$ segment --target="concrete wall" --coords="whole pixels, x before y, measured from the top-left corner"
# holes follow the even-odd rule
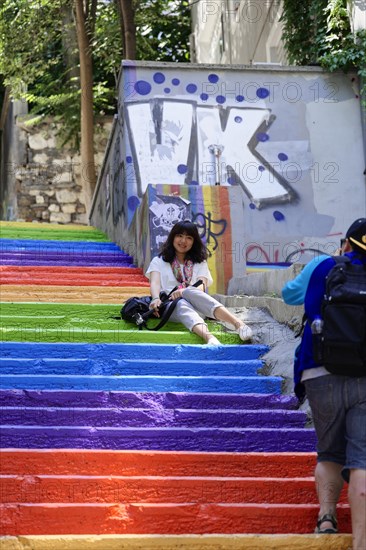
[[[242,261],[254,265],[282,263],[295,249],[314,248],[333,253],[353,219],[365,215],[366,203],[363,144],[358,84],[355,77],[343,74],[329,74],[317,68],[242,67],[228,68],[220,66],[161,64],[124,62],[119,86],[119,110],[109,142],[90,217],[91,222],[132,253],[140,243],[129,230],[148,186],[166,184],[175,186],[171,193],[180,196],[185,188],[214,186],[218,180],[223,186],[240,190],[241,208],[237,210],[231,226],[242,229],[245,237],[234,243],[230,262]]]

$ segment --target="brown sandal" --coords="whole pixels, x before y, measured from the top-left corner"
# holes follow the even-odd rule
[[[315,531],[316,534],[334,534],[338,533],[338,524],[336,519],[333,515],[329,514],[326,514],[319,518],[318,517],[317,525]],[[331,523],[333,527],[324,529],[321,529],[321,524],[325,522],[329,522]]]

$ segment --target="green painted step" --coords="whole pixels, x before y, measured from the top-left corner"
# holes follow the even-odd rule
[[[98,343],[102,342],[111,343],[156,343],[203,344],[202,340],[178,323],[167,323],[162,330],[158,331],[139,330],[134,324],[112,318],[119,315],[120,306],[113,305],[30,303],[4,303],[0,304],[1,330],[1,340],[6,341],[39,342],[83,342]],[[212,321],[208,321],[209,328],[223,344],[231,344],[238,345],[241,341],[236,333],[225,332],[221,325]]]
[[[75,241],[86,241],[107,242],[111,242],[110,240],[102,231],[95,229],[91,231],[85,231],[77,229],[71,229],[67,231],[63,230],[58,230],[54,228],[50,229],[45,225],[41,227],[36,225],[34,226],[24,228],[16,227],[0,227],[0,237],[3,239],[38,240],[52,240]]]

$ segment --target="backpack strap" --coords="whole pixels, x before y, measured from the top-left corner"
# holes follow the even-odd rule
[[[155,327],[149,328],[147,325],[147,320],[153,316],[153,311],[151,310],[141,316],[141,321],[138,325],[140,330],[145,327],[148,330],[155,331],[159,330],[167,323],[173,312],[178,302],[182,298],[177,298],[171,301],[169,299],[170,295],[179,287],[175,287],[168,295],[166,300],[163,303],[163,305],[166,305],[159,323]],[[204,282],[201,280],[199,280],[191,286],[196,287],[200,286]]]
[[[146,321],[153,316],[153,310],[150,311],[142,315],[143,322],[139,325],[139,329],[145,328],[148,330],[155,331],[159,330],[167,323],[173,312],[178,302],[181,298],[176,299],[169,302],[171,303],[164,302],[162,303],[168,305],[164,309],[162,316],[158,324],[151,328],[147,326]]]

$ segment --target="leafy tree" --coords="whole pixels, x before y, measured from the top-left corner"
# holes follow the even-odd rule
[[[188,2],[183,0],[3,0],[0,9],[0,70],[5,86],[10,86],[13,97],[27,101],[35,121],[46,115],[54,115],[62,124],[64,141],[73,140],[75,145],[80,147],[84,169],[86,191],[90,198],[95,182],[95,172],[92,158],[93,142],[93,115],[115,112],[117,79],[122,57],[166,61],[182,61],[188,59],[188,44],[190,27]]]

